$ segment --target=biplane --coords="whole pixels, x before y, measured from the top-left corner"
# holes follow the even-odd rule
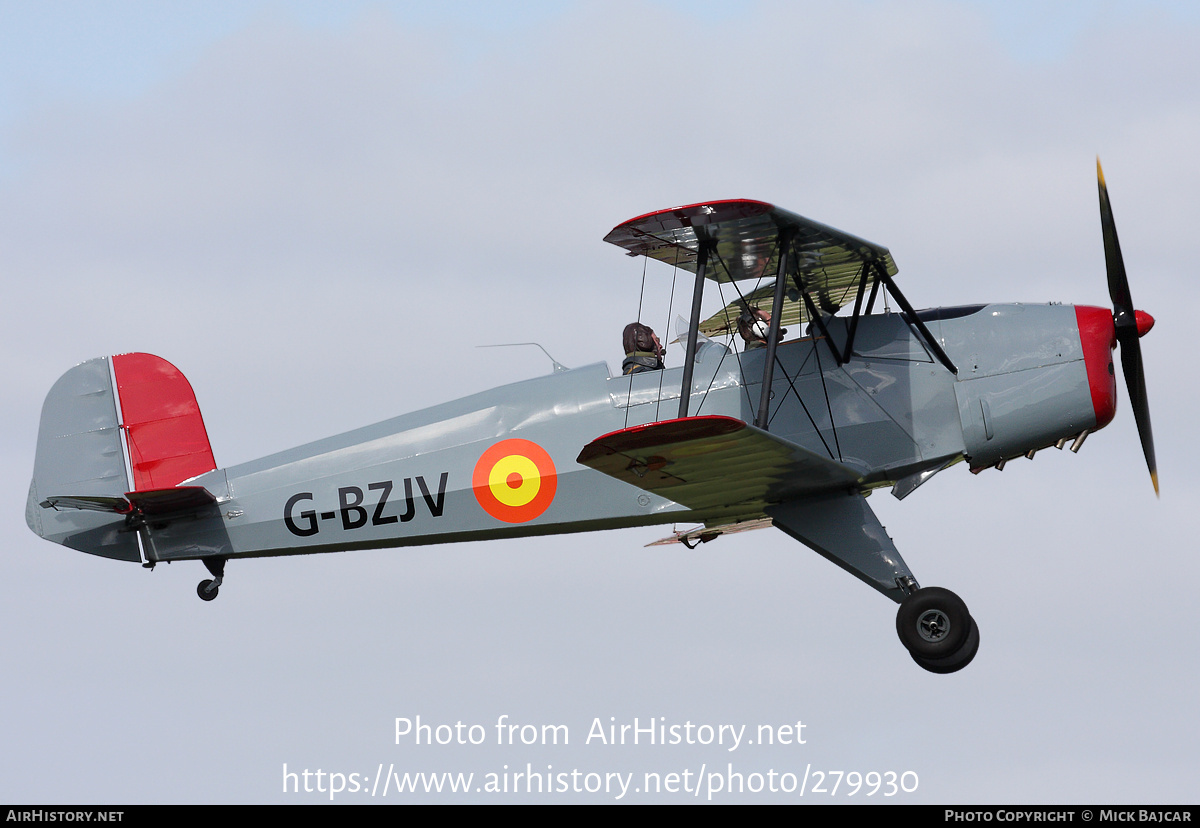
[[[218,469],[192,388],[179,369],[159,357],[138,353],[93,359],[68,370],[49,391],[42,413],[26,521],[39,536],[83,552],[152,567],[163,561],[201,560],[211,575],[196,588],[206,602],[216,598],[229,560],[586,531],[680,522],[698,524],[667,539],[691,546],[731,532],[775,526],[899,604],[896,631],[915,662],[933,673],[955,672],[974,659],[980,633],[964,602],[950,590],[921,586],[868,504],[866,495],[885,486],[902,499],[936,474],[962,461],[975,473],[1051,447],[1079,446],[1115,416],[1116,392],[1113,350],[1117,345],[1154,490],[1158,486],[1139,342],[1154,320],[1133,307],[1104,180],[1097,165],[1111,308],[1066,305],[990,304],[915,310],[896,284],[897,267],[888,249],[766,203],[748,200],[715,201],[641,215],[614,228],[605,241],[694,274],[690,316],[680,333],[686,355],[682,366],[615,375],[602,363],[552,372],[235,466]],[[744,347],[735,333],[747,313],[770,322],[766,335]],[[701,320],[705,286],[731,298],[720,313]],[[804,333],[784,339],[785,326]]]

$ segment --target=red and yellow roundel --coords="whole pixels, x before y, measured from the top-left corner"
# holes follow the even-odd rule
[[[495,519],[510,523],[524,523],[541,515],[553,501],[557,484],[557,472],[550,455],[536,443],[522,439],[508,439],[493,445],[484,452],[475,465],[472,482],[475,495],[482,508]]]

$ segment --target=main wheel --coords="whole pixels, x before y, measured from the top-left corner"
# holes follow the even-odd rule
[[[896,624],[900,640],[913,656],[928,660],[946,658],[957,654],[967,641],[971,627],[971,618],[964,602],[954,593],[944,588],[929,587],[918,590],[907,597],[898,609]]]
[[[218,596],[219,587],[208,588],[215,582],[211,579],[205,579],[200,582],[197,587],[197,593],[200,598],[205,601],[212,601]]]
[[[966,667],[973,659],[978,651],[979,643],[979,631],[976,623],[972,617],[970,623],[970,629],[965,643],[959,651],[949,656],[942,658],[925,659],[910,653],[914,661],[923,668],[931,672],[941,674],[953,673]]]

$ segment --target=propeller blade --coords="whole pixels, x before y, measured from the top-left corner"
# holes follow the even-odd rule
[[[1159,494],[1156,463],[1136,314],[1132,301],[1110,202],[1100,162],[1097,157],[1097,171],[1102,229],[1110,298],[1113,305],[1113,315],[1116,337],[1120,346],[1122,367],[1143,450],[1156,495]]]
[[[1118,334],[1118,342],[1120,343],[1122,367],[1143,450],[1156,495],[1159,494],[1157,471],[1148,403],[1140,345],[1135,330],[1131,336]]]
[[[1134,311],[1114,220],[1105,181],[1099,159],[1097,157],[1097,171],[1101,218],[1109,291],[1114,310],[1114,322],[1120,317],[1126,317],[1132,323]]]

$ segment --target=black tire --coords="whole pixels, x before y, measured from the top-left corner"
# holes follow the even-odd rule
[[[909,595],[900,606],[896,616],[897,632],[901,641],[913,656],[927,660],[946,658],[956,654],[964,646],[970,632],[971,617],[964,602],[954,593],[944,588],[931,587],[921,589]]]
[[[210,579],[205,579],[198,584],[197,589],[197,593],[200,598],[205,601],[213,601],[217,596],[220,588],[214,588],[210,590],[208,588],[214,581]]]
[[[924,669],[937,674],[947,674],[955,672],[964,668],[972,661],[978,651],[980,637],[977,625],[972,617],[967,639],[963,646],[958,652],[943,658],[925,659],[910,653],[914,661]]]

